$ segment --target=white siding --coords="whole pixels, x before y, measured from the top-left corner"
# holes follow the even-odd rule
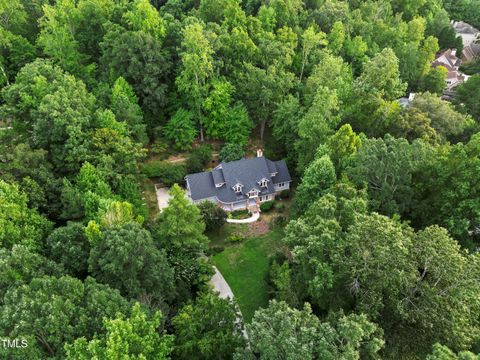
[[[284,190],[288,190],[290,185],[290,182],[286,182],[282,183],[274,184],[274,188],[276,192],[279,192]]]

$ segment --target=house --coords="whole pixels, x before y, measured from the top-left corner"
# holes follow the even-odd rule
[[[397,101],[402,108],[407,109],[411,107],[413,100],[414,102],[415,96],[417,94],[413,93],[409,93],[408,99],[407,97],[402,97],[397,100]]]
[[[452,21],[451,23],[457,34],[459,36],[462,38],[463,45],[462,58],[463,61],[470,61],[475,58],[480,56],[480,31],[469,24],[462,21]]]
[[[452,98],[454,94],[455,88],[460,84],[468,80],[469,76],[462,73],[459,69],[461,61],[456,55],[456,49],[448,49],[439,53],[431,64],[432,67],[442,66],[446,68],[448,72],[445,80],[446,84],[446,88],[442,97],[443,98],[448,100]]]
[[[227,211],[247,209],[252,212],[258,211],[260,203],[274,199],[277,193],[290,188],[291,178],[286,164],[284,160],[276,161],[272,161],[264,157],[262,151],[258,150],[257,157],[246,159],[245,158],[235,161],[221,163],[211,171],[192,174],[187,175],[185,178],[187,186],[187,195],[195,204],[204,201],[212,201]]]

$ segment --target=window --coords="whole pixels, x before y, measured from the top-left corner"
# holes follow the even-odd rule
[[[285,183],[279,183],[278,182],[277,187],[281,188],[285,186]]]
[[[248,193],[249,197],[254,197],[258,196],[258,191],[254,189],[253,189]]]
[[[262,187],[266,188],[268,185],[268,180],[265,178],[264,178],[257,183]]]
[[[242,185],[240,184],[236,184],[233,188],[233,189],[236,193],[240,193],[242,188]]]

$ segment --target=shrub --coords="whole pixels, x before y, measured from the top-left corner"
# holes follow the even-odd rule
[[[282,227],[286,225],[287,224],[287,220],[286,217],[282,216],[278,216],[274,218],[274,225],[277,226]]]
[[[235,243],[243,241],[245,238],[245,237],[239,234],[231,234],[227,239],[228,242]]]
[[[208,201],[202,201],[198,206],[206,226],[206,231],[211,231],[209,230],[217,229],[224,225],[226,221],[227,215],[225,211],[221,208],[212,202]]]
[[[223,252],[225,248],[222,246],[217,246],[217,245],[209,248],[205,251],[207,256],[209,256],[217,254]]]
[[[219,153],[219,157],[220,161],[224,161],[227,162],[241,159],[244,155],[244,152],[242,146],[238,144],[234,143],[228,143],[221,149]]]
[[[154,155],[163,155],[168,156],[169,145],[167,141],[165,139],[161,138],[155,141],[150,147],[150,153]]]
[[[260,210],[263,212],[267,212],[271,210],[274,205],[274,202],[272,201],[267,201],[260,204]]]
[[[229,218],[238,219],[246,218],[250,215],[249,214],[248,210],[236,210],[231,212]]]
[[[279,212],[283,212],[285,209],[285,205],[281,203],[278,203],[278,202],[274,204],[274,206],[275,210]]]
[[[203,171],[204,166],[210,161],[212,156],[212,152],[210,146],[206,145],[203,145],[194,149],[193,149],[188,158],[186,163],[187,173],[195,173]]]
[[[158,178],[166,186],[170,186],[176,183],[182,183],[185,175],[186,175],[186,170],[185,165],[181,164],[173,164],[166,162],[158,161],[155,161],[144,164],[143,169],[143,173],[149,178]]]

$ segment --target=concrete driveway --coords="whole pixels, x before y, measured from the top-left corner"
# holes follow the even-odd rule
[[[215,291],[219,293],[219,297],[224,299],[227,298],[233,299],[234,296],[232,291],[230,287],[226,281],[223,276],[215,266],[213,266],[215,273],[212,277],[209,282],[211,284]]]
[[[168,194],[169,189],[158,184],[155,184],[155,185],[157,200],[159,211],[162,211],[162,209],[168,206],[168,202],[170,198],[169,192]]]

